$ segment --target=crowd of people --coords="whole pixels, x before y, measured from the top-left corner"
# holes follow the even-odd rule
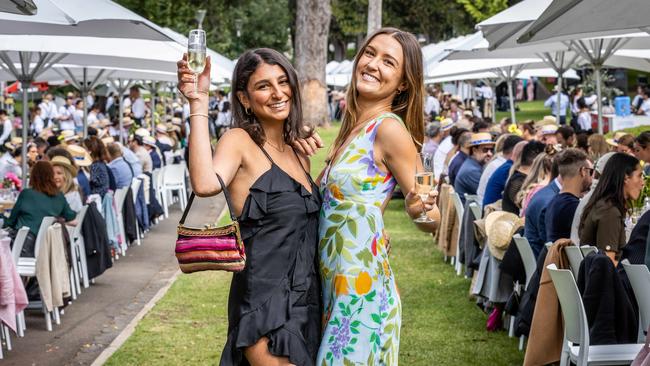
[[[556,338],[551,330],[539,331],[556,319],[539,310],[542,291],[538,291],[547,277],[545,266],[552,263],[567,265],[566,261],[557,261],[562,255],[561,247],[568,245],[588,245],[596,247],[599,255],[608,258],[610,280],[595,286],[601,291],[610,291],[609,286],[622,285],[625,298],[599,299],[624,304],[612,320],[598,323],[591,334],[600,334],[599,344],[637,343],[637,324],[626,324],[608,337],[604,328],[636,318],[636,300],[620,263],[624,258],[633,264],[646,264],[646,239],[649,233],[650,217],[645,175],[650,159],[650,130],[636,136],[618,131],[610,138],[584,129],[577,133],[572,127],[551,115],[539,120],[513,124],[507,117],[494,125],[479,117],[462,112],[456,122],[449,117],[427,123],[422,151],[432,156],[434,175],[439,182],[442,221],[438,236],[438,244],[445,254],[457,258],[466,268],[466,275],[473,278],[471,292],[488,315],[487,330],[503,329],[503,314],[515,316],[513,334],[529,336],[525,364],[547,364],[559,360],[562,338],[562,332]],[[537,271],[522,294],[514,284],[526,284],[525,272],[517,247],[511,243],[513,235],[517,233],[526,238],[537,262]],[[463,217],[457,217],[452,197],[457,193],[463,207]],[[596,310],[586,301],[587,312]],[[590,272],[584,272],[584,281],[589,281]],[[476,204],[479,214],[470,208]]]

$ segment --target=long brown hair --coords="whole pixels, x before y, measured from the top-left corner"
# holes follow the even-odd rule
[[[267,48],[259,48],[247,51],[241,55],[235,67],[232,78],[231,99],[233,122],[234,126],[244,129],[258,146],[262,146],[266,140],[264,133],[259,121],[252,111],[245,108],[238,98],[237,93],[242,92],[248,96],[247,86],[251,76],[261,64],[276,65],[283,69],[287,77],[292,94],[290,112],[284,124],[284,141],[288,144],[297,139],[311,136],[312,130],[306,131],[304,127],[301,103],[301,95],[297,73],[287,58],[275,50]]]
[[[30,176],[30,184],[32,188],[36,191],[43,193],[49,196],[55,196],[59,191],[56,185],[54,178],[54,171],[52,166],[50,162],[46,161],[37,161],[32,168]]]
[[[370,35],[359,50],[354,59],[352,76],[346,96],[346,108],[339,133],[334,142],[333,147],[328,156],[328,161],[332,159],[334,153],[341,147],[357,124],[358,105],[357,100],[358,92],[356,86],[357,78],[355,73],[359,61],[369,44],[376,36],[385,34],[389,35],[399,42],[403,51],[404,61],[403,81],[406,85],[406,89],[394,97],[391,106],[391,111],[399,116],[404,122],[408,131],[416,143],[417,149],[420,150],[424,135],[424,86],[422,52],[416,38],[410,33],[402,31],[396,28],[382,28]]]

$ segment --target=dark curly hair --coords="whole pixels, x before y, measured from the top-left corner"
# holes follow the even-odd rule
[[[301,102],[301,96],[297,74],[290,62],[280,53],[270,48],[260,48],[247,51],[239,58],[234,70],[232,80],[232,92],[231,101],[234,126],[244,129],[257,145],[261,146],[267,141],[259,121],[252,111],[247,112],[237,95],[240,91],[248,96],[247,86],[251,76],[261,64],[276,65],[283,69],[287,77],[292,94],[290,111],[284,126],[284,142],[289,143],[297,139],[310,136],[313,131],[305,131],[303,121]]]

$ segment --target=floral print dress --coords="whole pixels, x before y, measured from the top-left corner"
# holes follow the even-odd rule
[[[393,191],[397,182],[391,174],[380,171],[374,161],[373,148],[378,127],[387,116],[403,123],[399,117],[391,113],[382,115],[368,122],[337,159],[328,167],[320,184],[323,201],[320,217],[319,242],[321,280],[323,284],[324,333],[318,355],[317,365],[397,365],[401,319],[401,304],[382,235],[383,228],[382,205]]]

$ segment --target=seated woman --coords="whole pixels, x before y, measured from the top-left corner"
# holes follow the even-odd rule
[[[581,244],[594,246],[603,251],[613,260],[615,264],[619,261],[622,249],[626,242],[624,219],[628,208],[627,202],[638,198],[644,183],[641,166],[638,159],[625,153],[616,153],[608,161],[590,199],[585,207],[580,221],[579,236]]]
[[[108,160],[108,155],[104,143],[95,136],[91,136],[84,140],[84,145],[89,152],[93,161],[90,167],[90,177],[89,181],[90,187],[90,194],[98,194],[103,198],[109,189],[116,190],[116,184],[113,176],[109,168],[105,162]]]
[[[63,156],[54,156],[50,161],[53,166],[54,174],[54,180],[58,189],[63,193],[71,209],[78,213],[83,206],[81,197],[78,186],[74,183],[74,178],[77,174],[77,168],[74,167],[69,159]]]
[[[35,241],[37,235],[43,218],[47,216],[60,217],[73,226],[76,214],[70,207],[63,194],[56,186],[52,164],[46,161],[39,161],[33,166],[30,176],[30,180],[31,188],[24,189],[18,197],[10,216],[4,223],[4,227],[11,229],[14,233],[24,226],[29,227],[29,232],[28,237],[23,246],[21,256],[26,257],[34,257]]]

